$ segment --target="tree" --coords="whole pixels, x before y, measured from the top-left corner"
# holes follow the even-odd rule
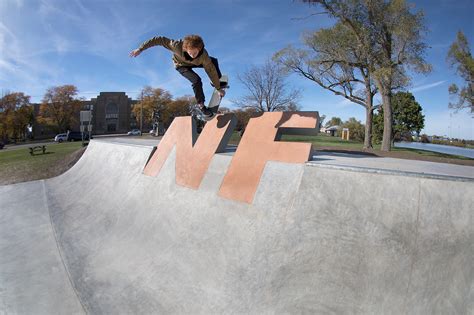
[[[326,115],[321,115],[319,121],[318,131],[320,128],[321,130],[321,128],[324,124],[325,118],[326,120]]]
[[[393,124],[391,141],[399,140],[406,136],[410,137],[414,132],[418,135],[424,127],[424,116],[422,113],[422,108],[413,95],[409,92],[399,92],[394,94],[392,99],[393,113]],[[374,141],[379,143],[382,138],[383,131],[383,108],[379,108],[379,113],[374,116]]]
[[[154,113],[158,113],[158,117],[162,117],[163,113],[172,100],[172,95],[167,91],[163,89],[159,88],[153,88],[149,86],[145,86],[142,90],[140,94],[138,103],[135,104],[132,109],[132,112],[137,119],[138,126],[140,123],[141,117],[143,117],[143,125],[151,125],[153,122],[154,116],[153,118]]]
[[[392,124],[392,92],[397,89],[408,84],[409,78],[406,72],[407,68],[420,73],[428,73],[432,67],[423,59],[427,46],[423,41],[422,36],[425,31],[422,12],[412,13],[409,6],[405,0],[391,0],[387,1],[373,0],[362,1],[352,0],[302,0],[306,2],[320,5],[330,17],[335,18],[350,30],[367,59],[368,65],[378,91],[382,97],[384,113],[384,122],[382,146],[382,152],[391,150]]]
[[[40,108],[39,122],[50,126],[57,132],[64,132],[73,128],[71,127],[79,121],[79,114],[82,104],[80,98],[76,97],[78,93],[78,89],[73,85],[64,85],[48,88],[44,96]]]
[[[258,111],[254,108],[247,108],[245,109],[237,109],[233,111],[233,112],[237,119],[236,130],[239,131],[243,132],[245,129],[250,119],[251,118],[257,116],[260,112]]]
[[[383,107],[379,106],[376,113],[374,113],[373,122],[373,135],[372,140],[373,144],[380,144],[382,143],[384,127],[384,118]]]
[[[313,33],[307,33],[304,38],[305,49],[295,49],[289,46],[274,55],[274,59],[286,69],[314,82],[321,87],[347,99],[356,104],[363,106],[366,110],[366,128],[364,134],[364,148],[370,148],[371,144],[373,105],[373,98],[377,91],[373,81],[367,52],[359,44],[352,31],[341,22],[337,22],[333,27],[319,30]]]
[[[26,137],[26,129],[28,125],[32,125],[33,121],[33,110],[30,101],[30,96],[25,95],[23,92],[15,92],[11,93],[9,92],[0,98],[0,128],[1,138],[5,140],[9,138],[17,139]]]
[[[328,121],[326,122],[325,127],[327,128],[333,126],[341,126],[342,124],[342,119],[338,117],[333,117]]]
[[[219,107],[219,112],[223,114],[231,113],[231,111],[228,107],[220,106]]]
[[[420,104],[416,101],[414,96],[409,92],[397,92],[393,97],[392,104],[393,102],[393,135],[392,140],[400,138],[404,134],[411,134],[415,133],[418,135],[424,127],[424,116],[422,113],[422,108]]]
[[[163,109],[161,118],[165,128],[169,127],[175,117],[184,116],[189,116],[189,112],[190,108],[195,102],[194,97],[190,96],[183,96],[171,101],[167,104],[166,108]]]
[[[342,131],[342,128],[348,128],[349,130],[349,139],[361,142],[364,141],[365,133],[365,127],[360,121],[353,117],[352,117],[342,124],[341,129]],[[340,133],[339,131],[338,134]]]
[[[253,108],[260,112],[271,111],[277,111],[294,110],[298,108],[297,101],[299,97],[299,91],[293,89],[287,90],[287,85],[285,81],[286,75],[280,66],[268,60],[263,66],[254,66],[242,74],[238,76],[239,80],[248,90],[249,94],[238,100],[233,100],[234,104],[243,109],[249,108]]]
[[[389,151],[393,140],[394,132],[392,129],[392,123],[394,122],[392,110],[392,93],[398,81],[404,83],[409,81],[405,68],[410,66],[415,72],[426,73],[431,70],[431,66],[427,64],[423,57],[427,46],[422,40],[422,34],[424,30],[422,13],[412,14],[407,3],[401,0],[394,0],[387,3],[378,4],[375,0],[375,5],[369,6],[369,14],[371,25],[379,26],[374,33],[375,38],[375,42],[380,44],[376,46],[378,53],[375,59],[376,63],[375,80],[382,96],[384,116],[384,130],[382,142],[382,151]]]
[[[465,82],[466,86],[459,88],[456,84],[452,84],[449,88],[449,93],[457,98],[457,103],[449,103],[449,108],[455,109],[457,111],[462,109],[469,108],[472,116],[474,113],[474,99],[473,95],[474,83],[474,60],[471,53],[468,41],[463,32],[459,31],[455,42],[451,45],[447,56],[447,60],[451,67],[456,67],[456,71]]]

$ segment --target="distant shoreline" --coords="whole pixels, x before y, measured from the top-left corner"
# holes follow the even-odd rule
[[[397,142],[393,145],[396,147],[409,148],[418,149],[436,152],[449,154],[462,156],[470,158],[474,158],[474,149],[458,147],[454,146],[445,145],[428,143],[412,142]]]

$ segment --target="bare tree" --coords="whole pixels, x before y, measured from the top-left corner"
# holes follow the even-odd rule
[[[288,88],[286,81],[287,74],[282,69],[279,65],[271,61],[267,61],[263,66],[254,66],[237,77],[250,93],[237,100],[231,100],[235,105],[244,109],[252,108],[259,112],[281,111],[294,110],[298,109],[297,101],[300,96],[300,91],[295,89]]]
[[[340,22],[350,33],[365,58],[375,85],[383,100],[384,116],[384,128],[382,146],[381,151],[390,151],[391,147],[392,125],[392,107],[391,103],[392,93],[398,87],[406,85],[409,80],[407,69],[421,73],[428,73],[432,67],[425,61],[424,57],[427,47],[423,40],[425,29],[422,11],[411,13],[411,6],[404,0],[390,0],[386,1],[372,0],[363,1],[351,0],[301,0],[304,2],[316,5],[324,10],[326,14]]]
[[[317,85],[349,100],[353,103],[363,106],[366,110],[366,118],[364,144],[365,149],[372,148],[371,137],[372,133],[373,101],[374,96],[377,92],[370,69],[366,52],[358,45],[355,37],[350,30],[339,21],[332,27],[305,34],[304,39],[305,49],[296,49],[289,46],[276,53],[272,58],[286,70],[297,74],[316,83]]]
[[[456,71],[465,82],[465,86],[460,88],[455,84],[450,85],[449,89],[449,93],[457,98],[457,102],[449,104],[449,108],[454,109],[456,112],[462,109],[469,108],[471,114],[474,118],[474,59],[472,56],[468,41],[466,37],[462,31],[458,31],[455,42],[451,45],[447,56],[447,60],[451,67],[456,67]]]

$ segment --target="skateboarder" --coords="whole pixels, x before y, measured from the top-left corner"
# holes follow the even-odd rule
[[[217,90],[222,98],[225,94],[225,85],[220,83],[221,73],[218,65],[218,61],[215,57],[210,57],[208,53],[204,47],[204,43],[201,37],[197,35],[187,35],[181,40],[174,40],[161,36],[154,37],[146,41],[138,48],[130,52],[130,57],[137,57],[140,53],[149,48],[157,45],[162,46],[173,52],[173,62],[177,71],[192,83],[192,86],[198,106],[206,117],[211,117],[215,114],[204,105],[205,99],[200,76],[191,69],[196,68],[204,68],[211,81],[211,83]]]

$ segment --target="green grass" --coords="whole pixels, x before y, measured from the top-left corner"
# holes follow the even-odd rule
[[[54,169],[60,169],[66,158],[74,152],[82,148],[82,142],[69,142],[67,143],[52,143],[45,145],[47,146],[46,153],[44,154],[36,152],[34,156],[30,155],[29,147],[19,147],[21,148],[10,147],[6,149],[0,150],[0,184],[5,183],[18,182],[18,181],[39,179],[47,177],[48,173],[54,173]]]
[[[63,158],[67,155],[83,147],[81,142],[66,142],[64,143],[51,143],[46,145],[47,149],[45,154],[40,153],[36,152],[32,157],[29,152],[30,152],[28,147],[14,148],[16,147],[9,147],[8,149],[4,149],[0,151],[0,167],[7,166],[13,164],[31,165],[32,166],[59,160]]]
[[[347,141],[337,137],[333,137],[324,135],[310,136],[285,135],[283,135],[280,141],[299,142],[306,142],[311,143],[315,148],[323,146],[328,146],[336,148],[341,148],[350,149],[361,150],[364,144],[356,141]],[[240,141],[240,135],[236,132],[234,132],[230,140],[231,143],[236,144]]]
[[[322,147],[334,147],[335,149],[339,148],[359,150],[362,150],[363,147],[363,143],[355,141],[349,140],[350,141],[344,140],[338,137],[333,137],[324,135],[310,136],[298,136],[282,135],[282,141],[301,142],[310,142],[315,148]]]
[[[363,142],[342,140],[341,138],[322,134],[315,136],[305,136],[283,135],[281,141],[298,142],[307,142],[312,144],[314,149],[316,149],[323,147],[326,149],[343,150],[363,151]],[[414,157],[422,157],[445,158],[465,160],[473,160],[467,157],[446,154],[423,150],[408,148],[392,147],[392,152],[405,153]],[[240,137],[238,133],[234,132],[229,143],[236,144],[240,141]],[[380,150],[381,145],[377,145],[372,149],[376,150]]]

